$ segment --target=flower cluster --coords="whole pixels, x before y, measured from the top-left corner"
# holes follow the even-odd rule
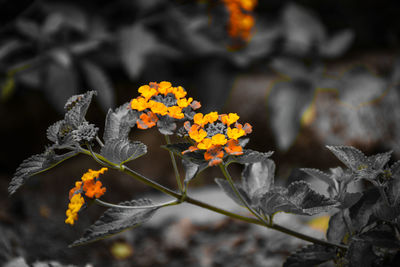
[[[102,187],[102,183],[98,180],[101,173],[102,174],[109,169],[106,168],[101,168],[98,172],[90,169],[81,177],[81,181],[75,182],[75,187],[70,190],[69,195],[70,202],[68,206],[68,210],[66,212],[67,220],[66,218],[65,223],[73,225],[78,218],[78,213],[81,208],[85,202],[83,195],[89,198],[98,198],[102,196],[105,192],[106,188]]]
[[[229,20],[228,33],[231,37],[236,38],[240,38],[246,41],[249,39],[251,30],[255,23],[254,17],[249,12],[253,11],[257,3],[257,0],[222,0],[226,7],[229,13]]]
[[[205,115],[200,113],[195,114],[193,120],[194,124],[192,126],[189,121],[185,122],[184,126],[187,131],[190,138],[195,141],[194,145],[189,147],[188,150],[181,152],[184,154],[189,152],[193,152],[197,150],[205,150],[204,159],[209,162],[209,166],[213,166],[221,163],[225,152],[229,155],[242,155],[243,151],[242,147],[239,143],[239,138],[240,138],[252,132],[252,127],[248,122],[243,125],[237,122],[239,117],[236,113],[222,114],[219,115],[217,112],[211,112]]]
[[[146,85],[139,87],[138,91],[141,95],[138,97],[131,100],[130,105],[132,109],[141,113],[137,122],[137,127],[140,129],[147,129],[153,127],[161,119],[166,118],[174,120],[181,120],[185,118],[191,119],[193,111],[201,107],[199,102],[190,97],[186,98],[187,93],[184,88],[180,86],[174,88],[171,83],[166,81],[159,82],[161,83],[152,82]]]

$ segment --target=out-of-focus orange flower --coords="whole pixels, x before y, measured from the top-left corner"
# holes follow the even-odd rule
[[[158,93],[156,89],[152,88],[148,85],[144,85],[140,87],[139,86],[138,92],[142,94],[141,95],[147,100],[150,99],[150,98]]]
[[[137,127],[140,129],[145,129],[150,128],[156,125],[157,120],[158,122],[158,117],[152,112],[150,111],[146,114],[144,113],[140,115],[140,119],[138,120],[137,121]]]
[[[66,225],[67,224],[73,225],[74,223],[78,218],[78,213],[81,208],[85,202],[83,197],[82,197],[80,193],[79,194],[75,194],[71,199],[66,212],[67,219],[65,221]]]
[[[209,166],[214,166],[219,164],[223,162],[222,161],[224,154],[220,145],[214,145],[205,152],[204,156],[205,160],[209,161]]]
[[[90,180],[84,183],[82,188],[85,192],[85,195],[90,198],[96,197],[94,198],[100,198],[106,192],[106,188],[102,187],[102,183],[100,181]]]
[[[229,13],[228,34],[233,38],[243,39],[247,42],[250,37],[251,30],[255,23],[254,17],[251,13],[254,9],[257,3],[257,0],[222,0]]]

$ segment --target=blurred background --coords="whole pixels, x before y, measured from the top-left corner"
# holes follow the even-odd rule
[[[170,248],[161,227],[137,229],[135,233],[80,248],[67,248],[104,210],[93,206],[83,213],[74,228],[63,223],[68,200],[68,191],[88,168],[98,168],[97,164],[86,157],[80,156],[67,161],[49,172],[35,176],[13,196],[8,197],[7,186],[19,164],[31,155],[41,153],[48,143],[45,132],[48,126],[63,117],[63,104],[72,95],[95,89],[98,93],[86,118],[102,129],[106,112],[138,96],[137,88],[152,81],[170,81],[175,86],[182,85],[190,95],[202,103],[202,111],[237,112],[241,121],[250,123],[254,127],[248,147],[261,151],[276,151],[272,158],[277,164],[277,179],[281,184],[305,177],[297,168],[304,167],[327,169],[340,164],[326,149],[324,145],[353,145],[368,154],[392,150],[394,160],[400,156],[400,59],[399,55],[400,39],[399,7],[396,1],[297,0],[144,0],[88,1],[0,0],[0,181],[1,185],[0,204],[0,264],[12,263],[16,258],[19,262],[56,261],[60,264],[107,266],[149,266],[158,265],[179,266],[209,257],[201,266],[224,266],[224,258],[210,253],[198,256],[181,246]],[[130,136],[148,145],[149,153],[131,164],[133,168],[169,187],[175,188],[173,172],[167,152],[158,147],[164,143],[156,129],[145,131],[134,128]],[[169,223],[173,230],[175,226],[188,232],[182,239],[191,246],[201,243],[190,234],[194,232],[208,242],[224,239],[225,235],[249,231],[246,226],[224,221],[202,228],[184,220]],[[107,188],[106,201],[117,202],[155,193],[147,187],[119,173],[109,172],[101,179]],[[195,189],[212,184],[214,177],[221,176],[217,169],[210,169],[192,182]],[[265,244],[246,237],[244,243],[254,242],[255,251],[266,257]],[[253,258],[242,257],[234,263],[258,266]],[[243,248],[235,244],[222,255],[228,258]],[[152,245],[160,245],[158,252],[145,253]],[[231,229],[220,231],[219,223],[233,225]],[[234,166],[236,178],[240,175],[240,166]],[[289,252],[277,249],[284,257]],[[211,241],[206,238],[209,233],[215,238]]]

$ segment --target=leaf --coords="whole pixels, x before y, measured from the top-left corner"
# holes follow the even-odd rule
[[[184,158],[182,158],[182,164],[185,170],[185,176],[184,181],[185,185],[186,185],[201,172],[204,170],[208,167],[208,163],[204,163],[200,165],[194,163]]]
[[[54,167],[63,161],[74,156],[78,154],[77,152],[73,151],[60,155],[55,154],[53,150],[49,150],[41,154],[34,155],[24,160],[17,169],[9,185],[8,190],[10,194],[14,194],[18,188],[22,186],[26,181],[30,177],[34,175],[38,174]]]
[[[346,224],[345,223],[343,219],[341,212],[336,213],[330,217],[328,229],[326,235],[328,241],[339,244],[342,242],[347,232]]]
[[[275,164],[272,160],[266,158],[266,160],[250,164],[246,164],[244,169],[242,173],[242,186],[250,198],[251,200],[257,195],[270,191],[274,186]]]
[[[341,205],[337,208],[342,209],[346,209],[351,207],[360,200],[360,198],[364,195],[360,192],[358,192],[350,193],[346,192],[344,195],[343,199],[339,199],[339,200],[341,203]]]
[[[333,248],[320,245],[313,244],[304,247],[292,254],[288,257],[282,267],[306,267],[318,265],[333,259],[336,257],[336,252]]]
[[[382,224],[372,230],[369,231],[361,235],[361,238],[366,241],[371,243],[376,247],[385,248],[398,249],[400,246],[400,242],[396,234],[396,233],[392,227],[388,225]]]
[[[349,146],[326,146],[333,154],[349,168],[354,171],[358,171],[361,168],[365,168],[368,166],[362,166],[366,164],[367,159],[365,155],[359,150],[353,147]]]
[[[124,230],[131,228],[136,227],[149,220],[153,216],[155,212],[158,208],[140,209],[134,209],[110,208],[92,225],[87,229],[85,231],[82,238],[74,242],[69,246],[76,246],[81,245],[103,239],[110,236],[118,233]],[[119,203],[119,205],[126,206],[146,206],[154,204],[150,199],[141,199],[139,200],[135,200]]]
[[[64,122],[64,120],[60,120],[48,127],[47,131],[46,132],[47,138],[54,143],[58,143],[58,139],[59,133],[61,126]]]
[[[346,254],[346,258],[347,258],[349,262],[349,266],[362,266],[364,267],[373,266],[372,264],[376,257],[372,248],[372,243],[364,241],[364,240],[356,238],[353,238],[350,244]]]
[[[288,58],[275,58],[271,63],[271,67],[280,74],[292,79],[302,78],[309,74],[307,68],[301,61]]]
[[[95,91],[88,91],[88,92],[70,97],[66,102],[64,109],[67,111],[64,118],[65,122],[66,123],[76,128],[84,122],[87,111],[92,100],[93,95],[95,95],[98,93]]]
[[[317,169],[309,168],[302,168],[299,170],[303,171],[309,175],[326,183],[332,188],[336,188],[336,186],[334,181],[331,177],[331,176]]]
[[[288,188],[275,187],[274,189],[264,194],[260,199],[260,207],[266,215],[271,215],[277,212],[284,212],[302,215],[314,215],[322,212],[326,212],[337,204],[334,200],[327,198],[311,189],[309,184],[304,181],[297,181],[290,184]]]
[[[370,167],[374,170],[382,170],[384,167],[389,161],[391,157],[392,151],[389,151],[387,152],[374,155],[371,156],[367,158]]]
[[[164,116],[160,118],[157,123],[157,127],[161,134],[166,135],[173,135],[175,130],[176,130],[177,125],[176,124],[174,121],[174,119],[168,116]]]
[[[48,64],[46,75],[45,84],[45,89],[46,95],[51,103],[60,113],[64,111],[62,108],[64,104],[68,97],[77,93],[78,83],[77,76],[74,69],[70,67],[66,67],[59,64],[53,62]]]
[[[235,203],[241,206],[244,206],[243,202],[241,200],[236,194],[232,188],[229,183],[226,179],[216,178],[215,177],[215,181],[218,185],[224,192],[227,196],[231,198]],[[247,196],[246,192],[242,191],[244,190],[238,186],[237,187],[237,188],[242,197],[244,198],[247,203],[251,203],[251,201],[249,197]]]
[[[127,138],[129,134],[130,129],[135,126],[138,118],[138,113],[130,109],[130,103],[125,103],[116,109],[114,112],[110,109],[109,110],[106,117],[105,126],[103,137],[105,142],[112,139],[121,138]]]
[[[355,36],[353,31],[351,30],[345,30],[336,34],[332,37],[325,41],[320,47],[320,51],[321,55],[327,57],[331,58],[339,56],[343,54],[350,46],[353,42]]]
[[[146,58],[148,54],[156,50],[159,42],[154,35],[145,28],[143,24],[137,23],[130,26],[126,27],[122,29],[119,35],[120,39],[120,47],[121,59],[124,66],[126,70],[131,78],[136,78],[140,73],[144,67]]]
[[[373,207],[379,198],[380,196],[378,189],[374,188],[371,189],[366,191],[363,195],[358,202],[349,209],[350,213],[350,217],[352,222],[353,227],[356,231],[360,231],[363,227],[367,225],[373,212]]]
[[[206,163],[209,164],[207,163],[209,162],[205,161],[203,152],[200,151],[190,152],[183,154],[182,153],[183,151],[188,150],[188,148],[192,145],[189,143],[174,143],[176,144],[171,144],[160,146],[163,148],[167,150],[172,152],[178,156],[192,162],[193,163],[198,165],[202,165]]]
[[[97,65],[87,60],[82,62],[82,68],[85,73],[85,77],[90,87],[95,90],[99,92],[99,99],[100,105],[105,112],[111,107],[113,107],[115,103],[115,99],[114,90],[111,84],[111,82],[106,73]]]
[[[112,139],[107,141],[101,149],[101,155],[113,163],[121,165],[142,156],[147,153],[147,149],[146,145],[138,141],[131,142],[127,139]]]
[[[230,156],[227,161],[227,164],[230,164],[234,162],[242,164],[247,164],[259,162],[264,161],[270,157],[273,153],[273,151],[265,152],[260,152],[249,149],[244,149],[242,155],[238,156]]]

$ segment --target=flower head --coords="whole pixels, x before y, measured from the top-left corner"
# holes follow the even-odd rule
[[[147,85],[140,86],[138,90],[141,95],[131,100],[130,107],[134,110],[140,112],[139,118],[137,121],[137,125],[139,129],[147,129],[157,125],[162,133],[170,132],[166,129],[162,130],[160,127],[167,124],[170,125],[176,121],[187,119],[192,119],[194,113],[193,111],[201,107],[199,102],[190,97],[186,98],[187,93],[184,88],[180,86],[174,88],[171,83],[163,80],[161,83],[151,82]],[[161,123],[156,123],[161,119]],[[175,129],[177,127],[171,127],[171,129]]]
[[[205,150],[203,158],[209,162],[209,166],[213,166],[221,163],[225,154],[238,156],[243,154],[243,149],[238,140],[251,132],[251,125],[247,123],[243,126],[238,122],[239,116],[235,113],[224,114],[220,115],[216,112],[211,112],[205,115],[198,113],[194,115],[193,120],[194,124],[191,126],[189,121],[185,122],[184,127],[190,137],[195,143],[195,145],[188,148],[188,150],[182,152],[183,154],[196,151],[197,150]]]
[[[89,169],[86,173],[82,175],[81,180],[75,183],[75,187],[70,190],[69,195],[70,202],[68,206],[68,210],[66,212],[67,218],[65,221],[65,223],[73,225],[78,218],[78,213],[81,208],[85,202],[84,196],[91,198],[98,198],[102,196],[105,192],[106,188],[102,187],[102,183],[98,179],[101,173],[102,174],[109,169],[106,168],[101,168],[100,170],[96,171]]]
[[[237,39],[241,39],[245,41],[249,41],[251,30],[255,23],[253,15],[251,13],[254,9],[257,3],[257,0],[223,0],[224,3],[229,15],[228,34],[233,38]]]

